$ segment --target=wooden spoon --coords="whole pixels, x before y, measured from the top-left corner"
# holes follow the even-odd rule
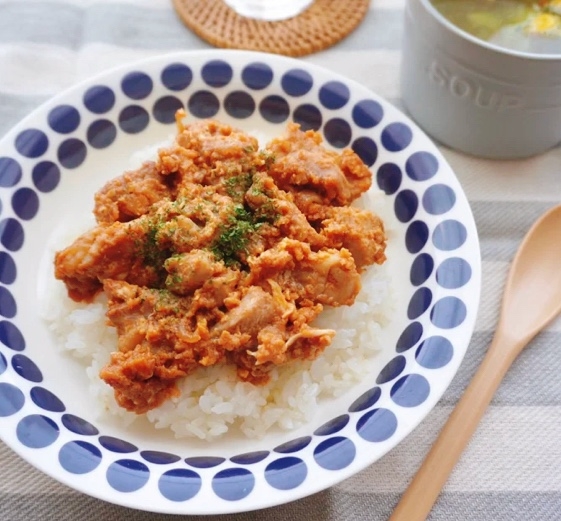
[[[389,521],[420,521],[425,520],[445,483],[471,437],[500,383],[514,360],[533,337],[561,312],[561,204],[546,212],[532,227],[523,240],[511,266],[505,288],[499,322],[492,342],[477,372],[443,428],[439,436],[402,498]]]

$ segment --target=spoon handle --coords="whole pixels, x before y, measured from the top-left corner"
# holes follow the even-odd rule
[[[441,490],[470,439],[500,383],[515,358],[504,355],[507,350],[502,348],[503,341],[501,335],[496,335],[477,372],[450,416],[432,448],[407,489],[389,521],[424,521],[428,515]]]

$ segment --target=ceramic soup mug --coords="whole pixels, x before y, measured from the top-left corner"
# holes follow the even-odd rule
[[[405,25],[401,71],[401,88],[403,101],[410,114],[427,133],[444,145],[479,157],[496,158],[523,158],[543,152],[561,142],[561,54],[532,54],[500,47],[472,36],[452,24],[437,11],[429,0],[406,0]]]

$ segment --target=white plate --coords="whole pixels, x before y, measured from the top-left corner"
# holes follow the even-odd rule
[[[453,379],[471,338],[479,301],[481,272],[478,238],[469,205],[455,175],[432,142],[405,116],[371,91],[332,72],[291,59],[258,53],[217,50],[163,56],[111,71],[58,95],[24,120],[0,141],[0,433],[6,444],[37,468],[79,491],[121,505],[150,511],[189,514],[211,514],[251,510],[288,502],[329,487],[368,466],[392,449],[428,414]],[[60,353],[39,314],[38,300],[43,287],[40,274],[51,267],[46,248],[56,231],[92,210],[94,193],[104,181],[125,171],[134,152],[160,142],[174,133],[174,111],[183,105],[192,117],[212,117],[270,138],[281,133],[290,119],[320,131],[331,148],[352,147],[372,169],[375,188],[384,191],[392,227],[388,250],[388,265],[396,296],[394,316],[381,335],[382,348],[369,377],[335,400],[322,402],[312,422],[292,432],[275,432],[256,441],[233,435],[213,442],[176,440],[169,431],[159,431],[142,422],[129,428],[94,415],[82,364]]]

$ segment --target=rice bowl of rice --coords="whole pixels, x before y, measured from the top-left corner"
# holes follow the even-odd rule
[[[477,234],[467,200],[452,171],[430,140],[394,107],[358,84],[324,70],[290,59],[250,52],[208,51],[160,57],[115,70],[77,86],[42,106],[0,141],[0,193],[4,210],[0,239],[3,248],[0,303],[0,418],[3,440],[20,455],[51,476],[83,492],[117,504],[157,512],[184,514],[213,514],[258,509],[290,501],[324,489],[373,463],[403,439],[432,409],[453,378],[467,348],[477,311],[480,283],[480,261]],[[270,383],[262,387],[238,380],[231,366],[201,368],[180,382],[181,395],[140,416],[116,405],[112,389],[99,378],[99,372],[116,346],[116,332],[106,324],[104,296],[87,305],[69,300],[64,285],[53,278],[53,252],[91,226],[93,194],[108,180],[150,158],[173,131],[171,114],[183,106],[193,118],[213,117],[268,139],[280,134],[289,119],[320,132],[329,148],[353,148],[373,173],[373,187],[354,204],[380,214],[388,232],[387,263],[369,268],[361,275],[361,291],[353,305],[323,310],[316,325],[337,330],[331,345],[315,360],[284,365],[273,370]]]

